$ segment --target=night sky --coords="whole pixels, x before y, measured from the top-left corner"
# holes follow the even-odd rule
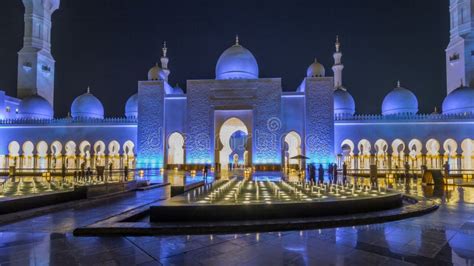
[[[306,74],[306,70],[316,57],[326,68],[326,74],[332,76],[333,55],[335,35],[340,34],[344,62],[343,83],[355,98],[358,113],[380,113],[382,99],[395,85],[398,79],[418,96],[421,112],[430,114],[435,106],[440,106],[446,92],[444,51],[449,41],[449,0],[359,0],[264,1],[258,0],[247,1],[113,0],[61,0],[60,9],[53,14],[52,53],[56,60],[55,103],[56,116],[66,116],[74,97],[86,91],[87,86],[91,85],[91,91],[103,102],[107,116],[123,116],[125,103],[128,97],[137,91],[137,81],[146,79],[147,70],[159,59],[163,40],[168,42],[171,74],[170,85],[178,83],[185,89],[186,79],[214,79],[215,65],[220,54],[234,43],[235,33],[239,34],[241,44],[253,52],[259,64],[260,77],[281,77],[284,91],[294,91]],[[0,89],[16,97],[17,53],[22,48],[23,22],[23,6],[20,0],[1,0],[0,17]]]

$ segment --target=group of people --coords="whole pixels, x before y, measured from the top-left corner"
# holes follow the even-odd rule
[[[307,173],[310,183],[315,184],[320,184],[324,183],[324,175],[325,171],[323,165],[319,163],[319,166],[316,170],[316,165],[313,163],[308,165]],[[338,183],[338,169],[337,164],[333,163],[335,164],[329,164],[327,171],[328,175],[329,183]],[[342,182],[345,183],[347,182],[347,167],[346,163],[343,163],[342,170]],[[318,177],[317,183],[316,180],[316,173]]]
[[[74,171],[73,175],[75,183],[76,182],[80,181],[84,182],[88,182],[92,181],[93,173],[93,172],[90,166],[86,168],[86,166],[85,162],[82,162],[80,166],[80,171]],[[96,168],[96,172],[97,180],[104,182],[108,181],[107,180],[104,174],[105,174],[105,166],[101,166],[97,165]],[[123,171],[124,177],[122,181],[126,181],[129,173],[129,169],[127,165],[125,165]],[[108,173],[109,173],[108,177],[112,177],[113,169],[113,163],[109,163],[108,168]],[[65,175],[65,168],[63,164],[63,175]]]

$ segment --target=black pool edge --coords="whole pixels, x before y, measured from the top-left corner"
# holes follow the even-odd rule
[[[190,223],[184,224],[178,223],[173,226],[169,224],[162,226],[145,222],[120,222],[126,220],[130,220],[130,217],[124,217],[121,213],[122,219],[116,216],[88,226],[78,228],[73,231],[73,236],[141,236],[164,235],[188,235],[211,234],[245,233],[302,230],[354,226],[361,225],[383,223],[421,216],[437,210],[439,207],[433,200],[422,199],[404,195],[403,200],[417,203],[399,208],[400,212],[394,213],[389,212],[394,210],[363,213],[358,215],[334,216],[336,217],[329,216],[317,218],[301,219],[260,220],[254,221],[240,221],[224,223],[198,223],[194,224]],[[418,209],[412,210],[408,207],[417,205]],[[135,215],[141,212],[135,210]],[[149,211],[142,208],[142,212]]]

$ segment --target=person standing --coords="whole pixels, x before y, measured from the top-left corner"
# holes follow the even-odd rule
[[[324,170],[322,164],[320,164],[318,170],[318,180],[319,184],[323,184],[324,182]]]
[[[311,185],[315,185],[316,183],[316,169],[314,164],[310,164],[309,167],[310,181]]]
[[[447,160],[443,166],[444,172],[444,177],[447,178],[449,177],[450,171],[450,166],[448,161]]]
[[[335,162],[333,165],[333,171],[334,183],[337,184],[338,182],[338,170],[337,165]]]
[[[409,178],[410,165],[409,165],[408,161],[405,161],[404,166],[404,170],[405,180],[408,180]]]
[[[344,161],[343,165],[343,169],[342,173],[343,177],[343,183],[346,184],[347,180],[347,165]]]
[[[207,164],[204,165],[203,174],[204,182],[207,183],[207,180],[209,168]]]
[[[331,164],[329,164],[328,169],[329,183],[332,183],[333,181],[333,165]]]

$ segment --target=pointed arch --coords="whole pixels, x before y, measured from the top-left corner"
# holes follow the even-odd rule
[[[446,140],[443,144],[444,153],[444,157],[445,161],[449,163],[451,169],[458,169],[457,160],[457,152],[458,146],[457,142],[453,139],[452,140],[451,138]]]
[[[29,141],[25,141],[22,146],[23,156],[23,163],[22,168],[27,169],[33,169],[34,167],[34,146],[33,142]]]
[[[185,144],[184,138],[182,134],[178,132],[174,132],[168,137],[167,154],[167,164],[170,165],[183,165],[184,163],[184,142]]]
[[[112,140],[108,145],[108,150],[109,164],[112,164],[112,168],[115,169],[117,169],[121,167],[120,164],[120,144],[118,141],[114,140]]]
[[[474,172],[474,140],[469,138],[468,139],[464,139],[461,144],[462,154],[462,159],[463,157],[462,164],[462,169],[466,171],[471,174]]]

